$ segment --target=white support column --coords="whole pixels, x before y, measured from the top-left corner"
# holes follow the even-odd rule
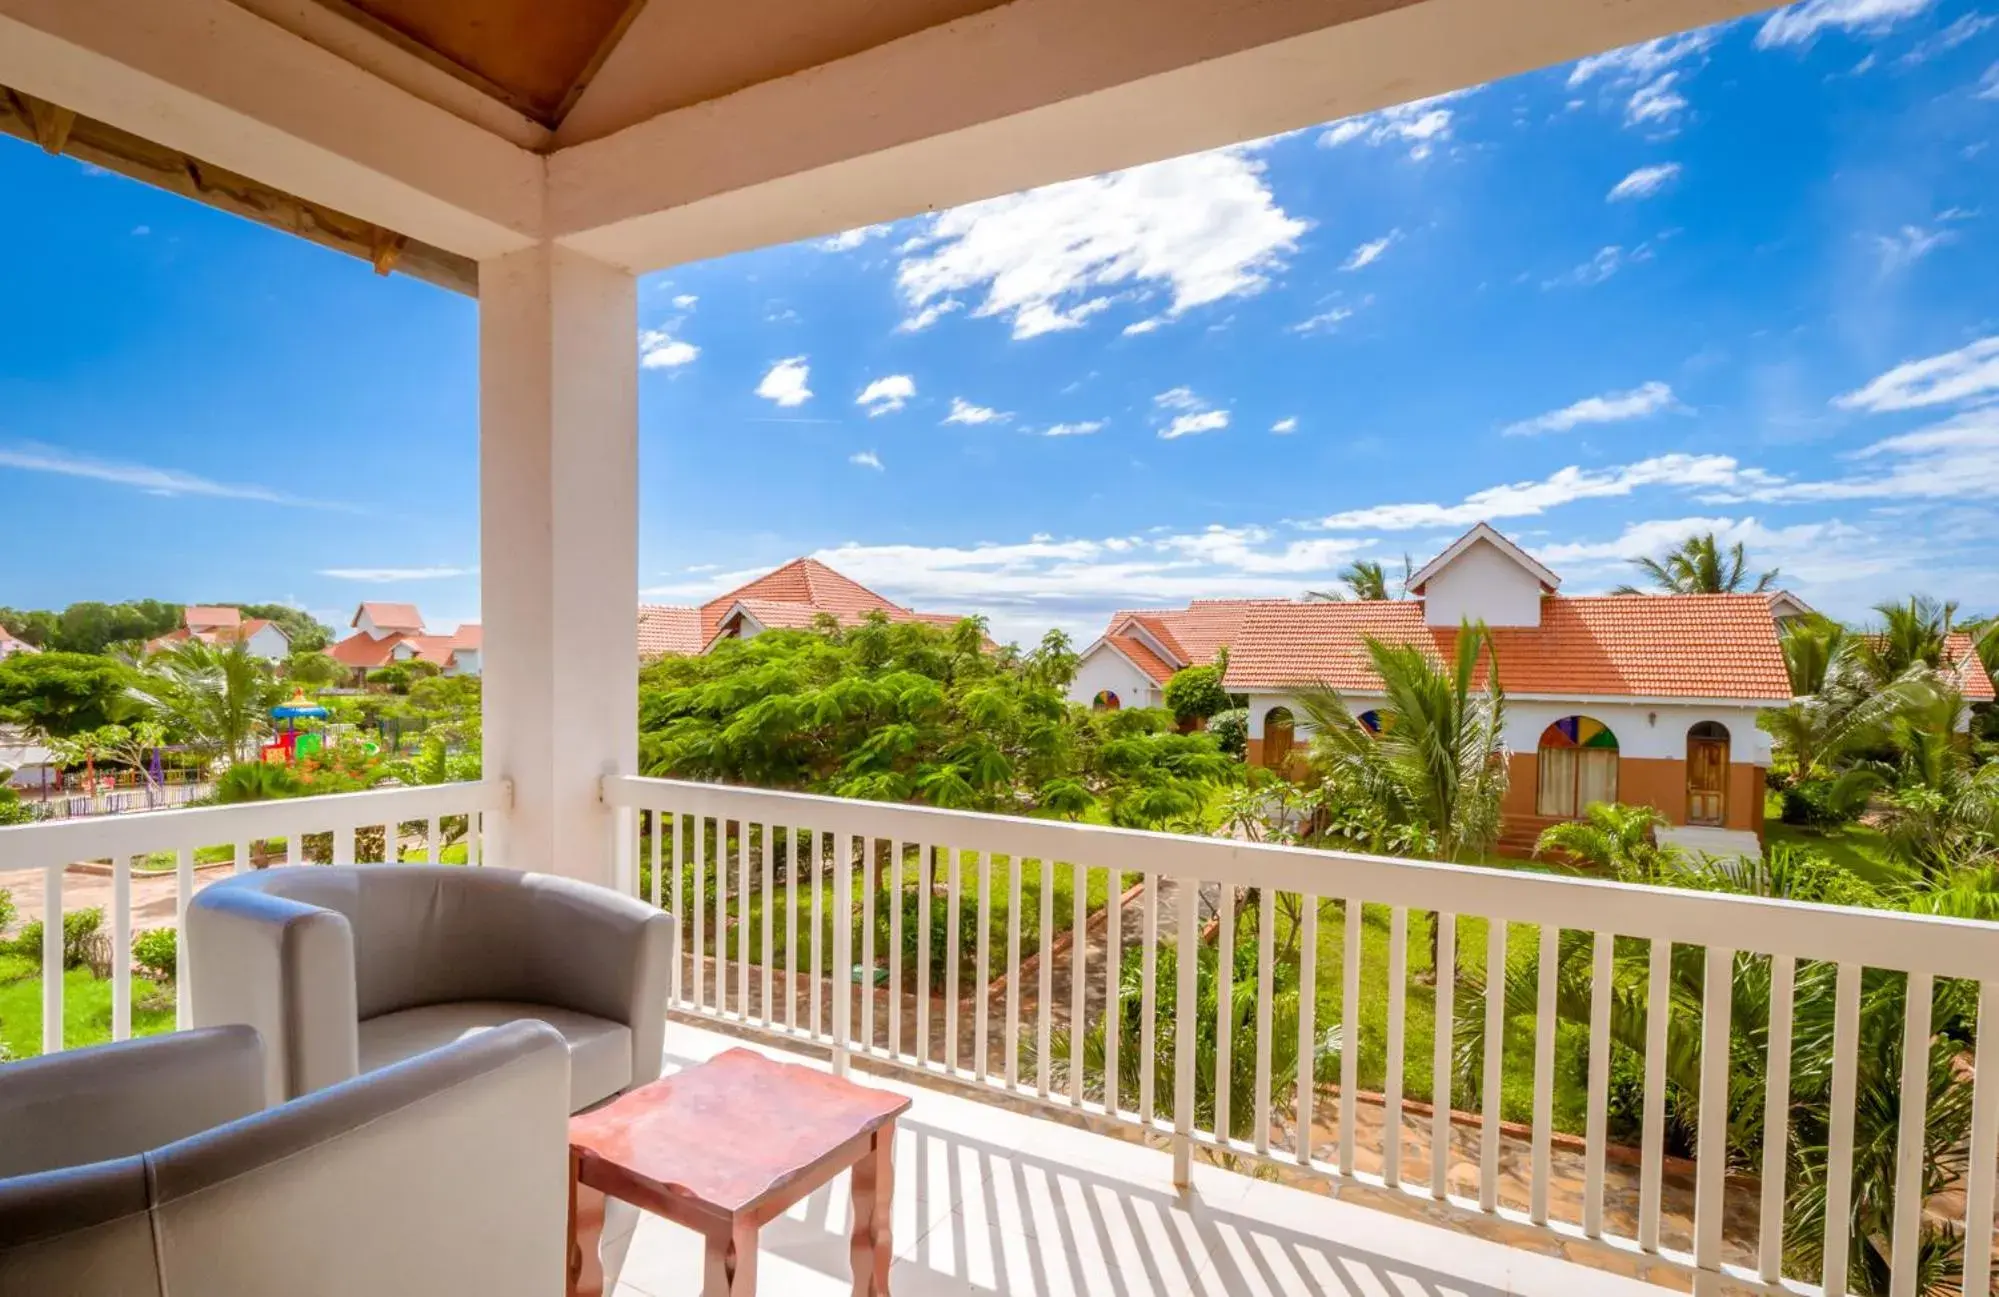
[[[613,883],[614,816],[597,798],[600,776],[636,770],[637,382],[635,279],[625,271],[547,244],[480,263],[481,523],[485,775],[513,782],[513,808],[487,816],[488,864]]]

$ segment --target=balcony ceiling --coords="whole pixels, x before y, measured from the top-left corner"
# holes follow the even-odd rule
[[[1001,0],[736,0],[723,7],[700,0],[473,0],[313,0],[317,5],[351,24],[416,56],[552,132],[563,145],[601,136],[664,111],[691,105],[851,55],[992,6]],[[349,58],[357,48],[351,40],[323,42]],[[272,17],[269,0],[237,0]]]

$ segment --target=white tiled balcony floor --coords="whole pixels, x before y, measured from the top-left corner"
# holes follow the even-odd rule
[[[1273,1297],[1314,1294],[1332,1297],[1657,1297],[1668,1290],[1197,1163],[1192,1194],[1173,1190],[1169,1154],[897,1081],[856,1074],[857,1081],[911,1095],[915,1103],[897,1127],[893,1289],[897,1297],[999,1293],[1012,1297]],[[763,1231],[758,1290],[767,1297],[810,1297],[852,1293],[848,1246],[848,1185],[844,1175]],[[702,1250],[697,1235],[647,1215],[639,1223],[617,1290],[619,1297],[690,1297],[698,1292]],[[665,1041],[669,1072],[743,1043],[739,1040],[670,1021]]]

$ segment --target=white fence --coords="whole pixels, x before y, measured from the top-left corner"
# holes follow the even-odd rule
[[[1802,1290],[1784,1276],[1787,1139],[1763,1140],[1756,1267],[1722,1263],[1732,999],[1743,953],[1769,974],[1769,1079],[1761,1117],[1770,1131],[1789,1131],[1794,988],[1803,969],[1833,983],[1831,1104],[1826,1138],[1823,1291],[1846,1293],[1863,968],[1906,973],[1905,1059],[1896,1149],[1891,1293],[1915,1293],[1933,988],[1941,978],[1976,983],[1981,1030],[1999,1004],[1999,926],[1202,838],[669,781],[616,777],[603,790],[620,815],[620,882],[680,915],[684,947],[694,954],[671,990],[677,1009],[829,1046],[839,1067],[856,1054],[1170,1135],[1181,1180],[1195,1146],[1291,1165],[1657,1256],[1691,1274],[1698,1293],[1727,1280],[1782,1293]],[[1504,1002],[1485,998],[1477,1197],[1452,1195],[1447,1185],[1457,935],[1465,919],[1485,920],[1487,985],[1504,981],[1508,922],[1539,929],[1534,1022],[1531,1203],[1523,1213],[1498,1202]],[[1361,930],[1364,906],[1388,907],[1385,1112],[1402,1112],[1410,912],[1436,913],[1432,1157],[1424,1175],[1405,1174],[1402,1122],[1382,1123],[1379,1176],[1356,1170]],[[1313,1065],[1272,1093],[1275,909],[1287,905],[1300,948],[1316,953],[1322,899],[1342,902],[1344,1023],[1315,1023],[1314,957],[1298,963],[1297,1051],[1315,1060],[1327,1029],[1339,1030],[1338,1122],[1329,1147],[1315,1142]],[[1605,1190],[1614,942],[1647,941],[1641,1187],[1635,1238],[1606,1234]],[[1660,1247],[1671,966],[1675,946],[1702,967],[1694,1227],[1691,1253]],[[1253,1093],[1231,1096],[1230,1032],[1217,1029],[1210,1117],[1197,1122],[1196,1033],[1198,959],[1177,958],[1174,985],[1154,986],[1162,950],[1208,931],[1217,945],[1215,1005],[1232,1006],[1236,897],[1258,906]],[[1559,947],[1565,929],[1589,943],[1586,1174],[1579,1220],[1550,1214]],[[1964,1292],[1989,1292],[1999,1081],[1976,1069],[1964,1212]],[[1099,1056],[1072,1067],[1054,1051],[1056,959],[1035,959],[1031,1020],[1023,1022],[1022,935],[1029,922],[1044,950],[1066,929],[1069,1023],[1139,1016],[1135,1085],[1116,1030],[1103,1030]],[[904,966],[913,951],[915,988],[933,986],[932,946],[943,921],[943,1002],[920,992],[905,1022]],[[1086,900],[1096,875],[1110,898],[1141,883],[1135,918],[1114,904],[1093,921]],[[977,902],[971,986],[959,986],[966,896]],[[1123,970],[1124,923],[1134,922],[1143,975],[1131,991]],[[904,887],[918,868],[945,885],[916,887],[913,933],[905,930]],[[1070,914],[1055,914],[1054,865],[1072,870]],[[1022,914],[1024,872],[1041,870],[1037,915]],[[1231,1138],[1231,1105],[1252,1104],[1251,1137]],[[1104,923],[1101,967],[1090,968],[1085,926]],[[1154,1068],[1163,1031],[1173,1031],[1170,1076]],[[973,1015],[969,1056],[961,1046],[961,1012]],[[882,934],[876,897],[893,898]],[[1006,901],[1004,930],[986,919]],[[945,1015],[937,1049],[930,1014]]]
[[[196,852],[218,847],[239,874],[252,867],[254,845],[283,842],[275,863],[302,862],[313,856],[343,862],[356,860],[356,836],[380,830],[382,856],[394,860],[399,826],[415,824],[432,859],[443,841],[442,822],[451,820],[471,865],[481,860],[482,813],[504,807],[509,793],[503,781],[488,781],[109,816],[0,829],[0,872],[39,868],[43,875],[42,1004],[43,1052],[63,1049],[64,1003],[64,890],[70,864],[107,861],[112,871],[112,898],[109,904],[113,1038],[130,1036],[133,861],[171,853],[175,865],[177,927],[195,890]],[[188,1026],[189,1008],[184,986],[177,1002],[177,1025]]]

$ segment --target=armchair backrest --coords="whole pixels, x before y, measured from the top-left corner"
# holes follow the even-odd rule
[[[356,1293],[476,1292],[485,1297],[540,1297],[562,1289],[566,1258],[568,1054],[560,1036],[546,1025],[521,1020],[138,1156],[0,1181],[0,1292],[61,1293],[79,1297],[154,1297],[166,1293],[284,1293],[288,1297],[342,1297]]]

